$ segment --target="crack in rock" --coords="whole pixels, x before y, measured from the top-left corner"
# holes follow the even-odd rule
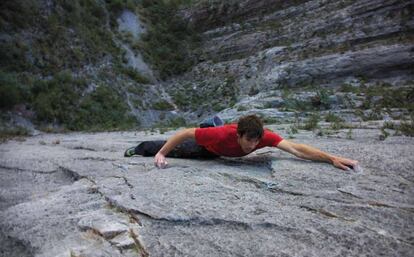
[[[110,176],[110,177],[123,179],[125,183],[128,187],[132,189],[133,188],[135,187],[131,184],[129,182],[125,176]]]
[[[127,214],[129,217],[130,223],[135,223],[141,226],[143,226],[141,221],[140,220],[134,213],[130,212],[127,213]]]
[[[78,150],[84,150],[96,152],[97,150],[92,148],[81,146],[75,146],[73,147],[68,147],[69,149]]]
[[[128,167],[125,165],[116,163],[112,163],[112,165],[120,169],[124,172],[128,172]]]
[[[414,207],[407,207],[395,205],[393,205],[386,203],[374,200],[370,200],[356,195],[350,192],[346,191],[342,189],[338,189],[336,190],[346,195],[348,195],[358,199],[362,201],[357,201],[360,203],[368,205],[372,207],[380,207],[389,208],[398,209],[410,212],[414,212]]]
[[[253,157],[243,158],[232,158],[222,157],[219,159],[223,164],[231,166],[239,166],[246,165],[261,168],[265,167],[270,171],[274,170],[271,168],[272,164],[272,160],[267,157],[269,156],[265,155],[255,154],[257,155]]]
[[[129,209],[119,204],[118,203],[117,201],[106,196],[104,196],[105,199],[109,205],[110,206],[113,208],[115,208],[121,212],[126,213],[131,213],[141,215],[150,219],[155,220],[159,220],[159,218],[152,215],[136,209]],[[102,192],[101,194],[103,194]]]
[[[344,194],[347,195],[354,197],[358,199],[363,199],[363,198],[356,195],[350,192],[348,192],[342,189],[337,189],[338,192],[339,190],[339,192]]]
[[[10,170],[22,172],[28,172],[40,174],[51,174],[55,173],[59,171],[58,169],[49,171],[40,171],[25,169],[20,168],[16,167],[12,167],[1,165],[0,164],[0,169]]]
[[[111,159],[99,157],[81,157],[83,158],[78,158],[75,160],[85,160],[100,161],[115,161],[115,159]]]
[[[90,181],[94,184],[96,184],[95,181],[92,180],[86,176],[83,176],[76,172],[68,168],[61,166],[59,166],[59,169],[66,175],[71,178],[72,178],[73,181],[77,181],[81,179],[86,179]]]
[[[390,238],[409,245],[414,246],[414,242],[407,241],[403,239],[388,233],[386,230],[377,228],[373,228],[363,224],[357,224],[364,228],[377,234],[385,237]]]
[[[143,245],[139,239],[137,234],[132,230],[134,229],[130,229],[129,232],[129,234],[132,238],[134,240],[136,249],[138,253],[141,257],[149,257],[149,253],[148,252]]]
[[[243,182],[248,183],[253,185],[257,188],[261,188],[272,192],[288,194],[296,196],[310,196],[302,192],[297,192],[283,189],[277,186],[275,182],[268,182],[245,176],[238,176],[226,173],[217,173],[232,180],[236,182]]]
[[[371,201],[369,201],[365,203],[372,207],[382,207],[389,208],[398,209],[410,212],[414,212],[414,207],[407,207],[392,205],[385,203],[377,201],[369,200]]]
[[[104,221],[102,222],[90,220],[81,220],[78,224],[79,229],[82,231],[91,231],[95,234],[107,240],[107,241],[112,239],[117,236],[127,231],[127,227],[125,225],[125,228],[122,224],[116,223],[109,223],[112,221]]]
[[[322,208],[314,208],[309,206],[301,205],[299,207],[306,210],[311,212],[314,213],[318,213],[329,218],[335,218],[346,221],[351,222],[355,222],[356,220],[344,217],[336,214],[332,212],[326,210]]]
[[[144,168],[144,172],[147,172],[155,169],[159,169],[152,163],[136,162],[132,161],[127,163],[129,164],[127,165],[136,166],[142,166]]]
[[[122,249],[129,249],[132,247],[132,243],[128,241],[127,236],[131,237],[133,241],[137,251],[141,256],[145,257],[149,256],[149,255],[145,248],[131,228],[129,228],[132,233],[126,234],[129,230],[126,228],[118,231],[110,230],[102,232],[91,224],[77,224],[81,231],[89,232],[103,239],[122,252]],[[85,179],[91,182],[95,187],[91,188],[90,192],[99,194],[106,201],[110,207],[114,208],[118,211],[122,212],[128,216],[129,223],[135,223],[142,227],[142,224],[138,217],[132,212],[124,208],[120,208],[112,204],[106,196],[98,188],[96,183],[93,179],[86,176],[81,175],[75,171],[64,167],[59,165],[59,169],[70,177],[75,181],[82,179]],[[134,187],[127,181],[126,177],[120,176],[113,176],[115,177],[124,179],[126,186],[127,184],[130,188]],[[135,238],[132,236],[135,235]]]
[[[171,223],[169,224],[180,226],[192,226],[196,225],[203,226],[212,226],[223,225],[236,227],[240,227],[247,230],[251,230],[256,227],[267,228],[276,228],[281,231],[292,231],[296,229],[280,226],[280,225],[268,222],[258,223],[249,223],[240,221],[215,218],[205,219],[197,217],[185,218],[179,218],[175,219],[171,218],[157,217],[139,210],[137,209],[127,208],[119,204],[115,200],[107,199],[111,204],[121,211],[130,214],[135,214],[142,215],[152,220],[157,221]]]
[[[354,203],[351,201],[349,201],[341,199],[332,198],[324,196],[318,195],[307,194],[303,192],[287,190],[280,187],[278,187],[276,183],[271,181],[267,182],[268,181],[263,181],[253,178],[245,176],[237,176],[232,174],[224,173],[217,173],[232,180],[235,182],[243,182],[248,183],[253,185],[257,188],[259,188],[275,193],[279,193],[291,195],[296,196],[306,197],[310,197],[322,199],[329,201],[332,201],[338,203]]]

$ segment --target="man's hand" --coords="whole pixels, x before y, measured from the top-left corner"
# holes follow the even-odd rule
[[[352,169],[355,170],[358,164],[358,161],[344,158],[340,157],[333,157],[332,160],[332,164],[336,167],[344,170],[348,170]]]
[[[159,152],[155,155],[154,162],[155,166],[162,169],[164,168],[168,165],[168,161],[167,163],[165,156]]]

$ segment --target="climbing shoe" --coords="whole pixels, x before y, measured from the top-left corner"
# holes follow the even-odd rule
[[[130,147],[132,148],[128,148],[126,151],[125,150],[124,157],[133,157],[131,156],[135,155],[135,147]]]

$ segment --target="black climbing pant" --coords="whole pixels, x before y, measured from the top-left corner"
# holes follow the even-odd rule
[[[210,152],[203,147],[197,144],[194,139],[189,139],[176,146],[166,157],[183,158],[215,158],[219,156]],[[146,156],[155,156],[162,147],[167,141],[159,140],[157,141],[145,141],[140,143],[135,149],[135,154]]]

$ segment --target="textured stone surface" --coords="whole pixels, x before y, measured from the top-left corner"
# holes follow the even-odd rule
[[[277,149],[266,148],[243,158],[221,158],[214,160],[197,160],[169,159],[169,167],[161,170],[154,167],[152,158],[137,157],[123,158],[123,151],[141,140],[167,138],[173,131],[163,135],[140,132],[48,134],[28,138],[24,141],[10,141],[0,145],[0,171],[2,176],[0,196],[0,256],[7,256],[240,256],[411,256],[414,249],[414,139],[393,135],[380,142],[378,138],[381,133],[377,123],[365,123],[352,130],[351,140],[346,129],[320,138],[308,131],[301,131],[293,141],[309,144],[334,154],[343,155],[360,161],[362,170],[344,172],[328,164],[300,160]],[[289,124],[269,127],[286,137]]]
[[[332,89],[331,95],[336,94],[340,85],[353,83],[357,86],[369,85],[375,87],[384,83],[388,83],[395,87],[407,86],[413,89],[414,73],[413,39],[414,23],[412,12],[414,1],[380,0],[357,1],[353,0],[339,1],[314,0],[304,1],[250,0],[210,1],[201,0],[198,4],[182,11],[183,16],[202,34],[201,60],[193,69],[180,77],[171,79],[166,85],[167,90],[172,96],[184,91],[196,104],[179,106],[181,110],[193,110],[185,114],[189,121],[209,115],[218,110],[224,110],[222,115],[233,118],[240,116],[244,112],[239,107],[256,112],[268,103],[279,115],[273,115],[266,111],[262,114],[272,119],[276,117],[292,122],[291,113],[281,108],[283,101],[268,99],[275,91],[280,93],[284,90],[313,91],[321,87]],[[364,95],[357,97],[347,93],[353,105],[349,107],[340,102],[332,102],[330,108],[344,111],[348,121],[357,120],[357,115],[351,115],[349,109],[358,108],[358,103],[366,99]],[[224,93],[217,95],[213,92],[225,92],[229,80],[234,82],[231,91],[235,96],[230,97]],[[386,114],[381,113],[378,118],[385,118]],[[251,97],[251,92],[257,92],[255,96]],[[204,96],[200,100],[197,95]]]

